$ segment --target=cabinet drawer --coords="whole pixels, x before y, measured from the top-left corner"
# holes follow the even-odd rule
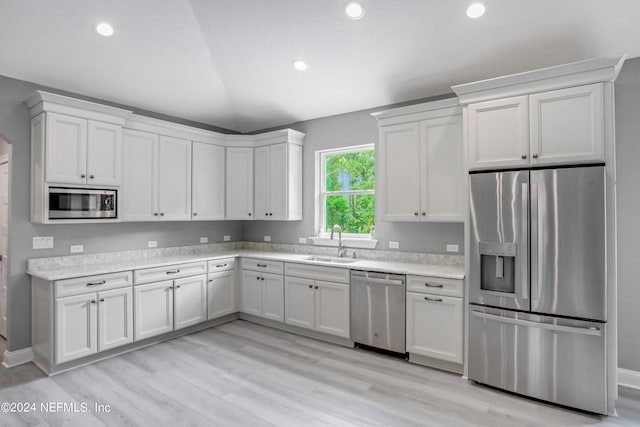
[[[132,274],[130,270],[124,272],[112,273],[100,275],[96,275],[70,279],[60,280],[55,282],[55,297],[57,298],[83,294],[85,293],[102,291],[112,289],[124,287],[132,285]]]
[[[334,282],[345,283],[349,284],[350,278],[350,270],[347,268],[342,268],[319,266],[305,264],[291,263],[285,263],[285,276],[289,276]]]
[[[235,269],[236,263],[236,258],[225,258],[221,259],[213,260],[208,261],[208,273],[214,273],[220,271],[232,270]]]
[[[276,261],[266,260],[251,258],[241,258],[241,268],[244,270],[248,270],[264,272],[278,274],[282,275],[284,268],[284,263],[280,261]]]
[[[179,264],[136,270],[134,272],[134,281],[135,285],[173,279],[205,274],[207,273],[207,265],[205,260],[201,262],[197,262],[185,264]]]
[[[447,296],[459,297],[463,297],[463,280],[457,279],[442,278],[429,276],[407,276],[407,292],[413,292],[424,293]]]

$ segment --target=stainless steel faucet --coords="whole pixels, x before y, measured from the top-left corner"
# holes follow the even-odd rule
[[[333,241],[334,236],[334,232],[337,227],[338,234],[339,232],[338,239],[339,239],[338,246],[338,257],[341,257],[340,258],[345,256],[345,251],[344,247],[342,243],[342,231],[341,227],[337,224],[334,224],[331,230],[331,234],[330,237]]]

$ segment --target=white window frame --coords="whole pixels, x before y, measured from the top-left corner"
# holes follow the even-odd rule
[[[375,143],[344,147],[333,149],[320,150],[315,152],[315,169],[316,175],[315,179],[316,183],[315,200],[315,222],[314,229],[317,237],[329,237],[332,230],[325,230],[324,226],[326,222],[325,199],[327,195],[352,195],[371,194],[375,196],[375,187],[371,190],[344,191],[336,192],[326,192],[326,181],[325,176],[327,155],[341,154],[354,152],[374,150],[375,156]],[[370,234],[358,233],[342,233],[343,238],[370,238]]]

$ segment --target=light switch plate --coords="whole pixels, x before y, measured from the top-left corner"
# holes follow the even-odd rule
[[[447,244],[446,247],[446,251],[449,252],[459,252],[459,245],[455,244]]]
[[[269,236],[265,235],[264,237],[264,241],[266,242],[270,242],[271,240],[271,236]]]
[[[231,240],[231,236],[229,235],[224,235],[223,240],[225,241],[229,241]]]
[[[157,246],[157,241],[148,241],[148,248],[156,248]]]
[[[307,244],[307,238],[303,237],[299,237],[299,244]]]
[[[35,236],[37,237],[33,237],[33,249],[49,249],[54,247],[54,237],[52,236]]]
[[[74,245],[70,246],[70,253],[82,253],[84,250],[83,245]]]
[[[201,237],[200,239],[200,243],[208,243],[208,237]]]
[[[389,248],[392,249],[399,249],[399,242],[397,241],[389,241]]]

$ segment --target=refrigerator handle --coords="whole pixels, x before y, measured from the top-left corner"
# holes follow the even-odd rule
[[[528,227],[528,219],[529,203],[528,184],[526,183],[522,183],[522,189],[521,224],[522,242],[519,249],[519,257],[521,261],[521,272],[522,300],[528,300],[528,290],[529,286],[528,279]]]
[[[539,225],[539,213],[538,209],[539,195],[539,187],[537,182],[531,182],[531,244],[530,248],[531,254],[530,258],[531,260],[531,292],[532,304],[531,309],[534,310],[533,303],[538,299],[538,268],[539,264],[538,247],[539,243],[538,239]]]
[[[592,326],[585,327],[560,325],[552,323],[539,322],[528,320],[518,319],[486,313],[475,311],[471,311],[472,316],[484,319],[496,321],[496,322],[507,323],[519,326],[534,327],[553,331],[595,336],[603,336],[600,327]]]

